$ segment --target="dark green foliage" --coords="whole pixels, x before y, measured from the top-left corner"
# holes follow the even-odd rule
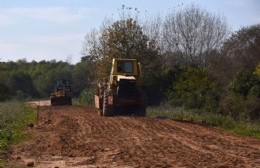
[[[153,75],[149,75],[143,83],[144,83],[144,89],[146,92],[147,97],[148,105],[158,105],[163,101],[168,98],[171,94],[175,94],[174,90],[172,87],[179,79],[182,74],[182,70],[178,65],[177,67],[176,65],[171,68],[169,68],[160,73],[157,74],[152,76]],[[175,107],[176,105],[178,106],[177,102],[174,103]]]
[[[146,97],[147,105],[159,105],[162,100],[163,100],[164,96],[164,90],[162,86],[165,83],[161,82],[158,81],[160,81],[162,77],[160,75],[154,76],[156,75],[151,76],[153,75],[149,76],[149,80],[147,77],[146,79],[143,83],[143,89],[145,92]]]
[[[9,80],[9,85],[12,90],[11,90],[13,95],[18,95],[16,96],[20,99],[27,97],[34,97],[38,96],[38,94],[33,84],[33,82],[30,75],[22,72],[17,72],[19,73],[15,73],[12,75],[11,76]]]
[[[77,97],[84,88],[89,86],[92,84],[93,76],[93,66],[91,61],[87,61],[83,59],[83,61],[75,65],[71,65],[66,62],[56,62],[55,60],[49,61],[44,61],[36,62],[34,61],[30,62],[26,62],[26,60],[20,60],[16,62],[0,62],[0,102],[9,98],[20,99],[18,100],[32,98],[49,97],[54,88],[57,81],[64,79],[71,81],[72,85],[72,92],[73,96]]]
[[[63,79],[71,81],[72,79],[72,69],[73,69],[72,65],[69,64],[65,62],[60,62],[52,61],[48,62],[44,61],[42,61],[37,64],[36,63],[36,68],[34,72],[35,78],[34,77],[34,82],[38,91],[39,91],[41,96],[44,97],[49,97],[51,92],[53,91],[54,86],[56,83],[58,81]]]
[[[94,71],[95,63],[89,60],[83,58],[81,62],[76,64],[73,69],[72,76],[72,93],[75,97],[76,96],[80,95],[84,88],[88,88],[89,87],[93,84],[95,72]]]
[[[254,95],[248,95],[246,98],[242,95],[237,94],[233,93],[230,93],[225,96],[225,97],[221,99],[219,109],[220,114],[224,115],[228,115],[232,117],[234,120],[239,121],[244,121],[259,120],[260,116],[260,99],[255,97]]]
[[[92,87],[91,87],[84,89],[81,93],[79,97],[79,103],[82,105],[93,105],[94,103],[94,96],[96,92],[96,89]]]
[[[176,73],[173,73],[173,80],[170,88],[171,92],[167,93],[168,98],[173,104],[178,105],[184,106],[188,108],[205,108],[209,111],[211,111],[217,107],[218,99],[219,95],[217,86],[214,80],[211,79],[205,68],[194,67],[178,68],[175,67],[175,71],[171,71]]]
[[[251,73],[245,71],[242,71],[238,72],[231,83],[231,84],[230,88],[233,92],[238,93],[244,96],[247,96],[249,91],[252,87],[260,84],[260,82],[257,78],[256,76],[255,76]]]
[[[258,120],[260,117],[260,85],[259,85],[252,87],[247,96],[247,100],[246,98],[247,104],[247,109],[248,115],[251,120]]]
[[[219,109],[222,114],[227,114],[231,116],[236,120],[258,120],[260,117],[260,79],[257,73],[258,67],[257,67],[255,71],[256,72],[251,73],[244,71],[239,72],[234,78],[230,86],[230,92],[227,92],[226,96],[222,99],[220,105],[220,109]]]
[[[144,82],[144,86],[148,99],[148,105],[157,105],[161,103],[159,102],[165,101],[169,101],[174,106],[183,106],[189,108],[202,108],[208,111],[216,111],[219,102],[220,96],[220,89],[217,85],[215,81],[210,77],[210,75],[205,68],[201,68],[194,66],[184,67],[182,68],[176,65],[166,70],[162,73],[149,79],[149,82]]]
[[[11,95],[9,94],[11,94],[10,91],[9,86],[8,88],[5,84],[1,83],[0,84],[0,101],[3,101],[8,99]]]

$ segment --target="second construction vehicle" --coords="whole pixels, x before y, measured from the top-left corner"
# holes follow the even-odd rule
[[[99,110],[99,114],[102,116],[110,116],[114,115],[118,113],[133,113],[138,116],[145,116],[146,112],[145,105],[145,97],[142,90],[141,81],[141,70],[140,63],[135,59],[113,59],[112,64],[111,72],[109,77],[108,82],[104,81],[99,83],[98,86],[97,92],[95,96],[95,105]]]
[[[58,81],[53,92],[51,94],[51,98],[50,96],[51,101],[51,105],[53,106],[60,105],[72,105],[72,99],[70,93],[71,91],[70,82],[66,80],[60,80],[62,81]]]

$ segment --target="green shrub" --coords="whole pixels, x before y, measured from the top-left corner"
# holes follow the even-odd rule
[[[219,109],[221,114],[225,115],[226,116],[231,116],[234,120],[238,121],[242,119],[247,120],[249,119],[247,118],[249,117],[245,116],[246,112],[246,103],[243,96],[239,95],[240,94],[229,93],[229,94],[222,98],[221,102],[220,103],[220,107]]]
[[[256,77],[252,74],[248,72],[244,71],[239,71],[241,72],[238,72],[231,83],[230,88],[234,93],[238,93],[246,97],[250,89],[255,85],[256,85],[257,81]]]
[[[222,98],[220,102],[219,109],[220,114],[227,116],[228,115],[237,121],[241,121],[258,120],[260,116],[259,112],[260,110],[260,100],[256,95],[256,93],[252,91],[253,92],[250,91],[247,97],[245,97],[242,95],[236,93],[228,92],[226,96]]]
[[[168,94],[168,98],[173,104],[182,105],[188,108],[205,108],[208,110],[212,111],[212,110],[217,108],[219,99],[219,93],[216,82],[210,78],[209,74],[205,68],[193,67],[186,67],[178,70],[177,73],[179,73],[175,79],[176,80],[172,82],[172,89],[170,93]]]
[[[5,84],[1,83],[0,84],[0,101],[4,101],[8,99],[9,99],[10,95],[10,90]]]
[[[79,97],[79,103],[82,105],[92,105],[94,102],[94,96],[96,92],[96,89],[92,87],[88,88],[87,88],[82,91]]]
[[[256,72],[251,73],[244,71],[240,71],[234,78],[230,85],[229,89],[230,90],[226,92],[226,94],[221,100],[219,108],[219,112],[222,114],[228,115],[230,116],[237,121],[259,120],[260,116],[259,112],[260,110],[260,77],[258,74],[258,66],[255,71]]]
[[[258,120],[260,117],[260,85],[255,85],[257,86],[252,87],[249,92],[247,96],[246,102],[247,106],[248,115],[251,120]]]
[[[256,70],[252,73],[257,77],[260,78],[260,62],[259,62],[255,69]]]

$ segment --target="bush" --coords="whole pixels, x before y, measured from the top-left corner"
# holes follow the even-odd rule
[[[231,83],[230,88],[233,92],[238,93],[244,96],[247,96],[248,93],[251,88],[255,85],[256,85],[257,81],[257,80],[254,75],[246,71],[242,71],[238,72]]]
[[[243,96],[239,95],[240,94],[228,93],[227,95],[222,98],[220,103],[219,110],[220,114],[227,116],[227,115],[231,117],[235,120],[238,121],[243,119],[244,120],[248,120],[248,116],[246,114],[246,102]]]
[[[224,97],[221,101],[219,110],[221,114],[227,114],[229,115],[237,121],[259,120],[260,116],[259,112],[260,110],[260,77],[258,73],[259,69],[259,64],[256,68],[255,72],[251,73],[245,71],[241,71],[236,75],[231,83],[229,90]]]
[[[248,115],[251,120],[258,120],[260,117],[260,96],[259,98],[260,94],[260,85],[255,85],[257,86],[254,86],[250,89],[248,94],[247,97],[246,102],[247,100],[247,107]]]
[[[217,108],[219,99],[219,92],[216,83],[210,77],[205,68],[193,67],[187,67],[175,72],[180,73],[174,76],[178,76],[175,81],[172,82],[172,90],[168,95],[169,100],[175,104],[182,105],[188,108],[204,108],[210,111],[212,111]]]
[[[94,102],[94,96],[96,92],[96,89],[92,87],[88,88],[87,88],[82,91],[79,97],[79,103],[82,105],[92,105]]]
[[[243,121],[258,120],[260,116],[259,112],[260,110],[260,99],[256,96],[255,92],[251,91],[246,98],[242,95],[235,93],[230,92],[225,96],[221,99],[219,109],[220,114],[224,115],[228,115],[237,121]]]
[[[5,84],[1,83],[0,84],[0,101],[4,101],[8,99],[9,99],[10,95],[10,90]]]
[[[259,62],[255,69],[256,70],[252,73],[257,77],[260,78],[260,62]]]

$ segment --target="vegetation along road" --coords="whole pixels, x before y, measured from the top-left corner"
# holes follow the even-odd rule
[[[130,167],[258,167],[260,164],[260,140],[231,134],[224,131],[191,123],[179,122],[168,119],[160,119],[145,117],[124,116],[104,117],[100,117],[92,107],[70,106],[50,107],[52,106],[41,106],[39,109],[39,119],[37,124],[28,128],[28,133],[34,137],[31,140],[18,145],[13,146],[10,152],[11,154],[8,166],[18,165],[22,167],[32,164],[36,167]]]

